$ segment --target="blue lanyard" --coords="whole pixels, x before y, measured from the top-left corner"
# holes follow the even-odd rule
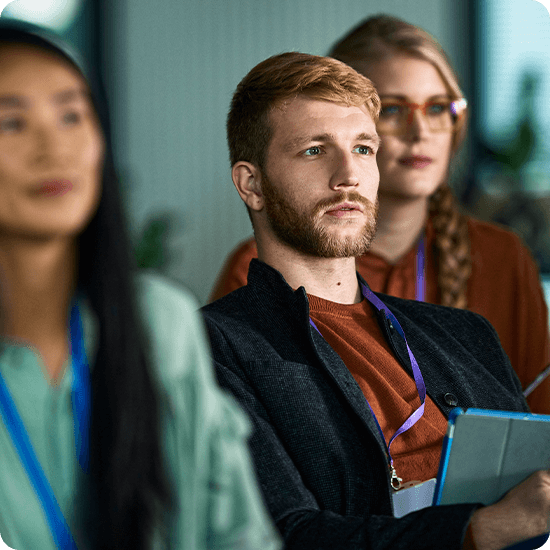
[[[39,499],[44,512],[57,548],[65,550],[76,550],[77,548],[67,523],[58,504],[50,484],[47,479],[35,453],[24,425],[3,378],[0,373],[0,409],[6,426],[23,465]],[[75,441],[79,463],[84,472],[88,473],[89,459],[89,430],[91,394],[89,369],[85,353],[82,326],[79,309],[75,299],[72,306],[70,320],[71,354],[73,371],[72,402],[75,427]]]
[[[395,439],[397,437],[412,427],[422,416],[424,412],[426,393],[426,387],[418,364],[408,344],[403,330],[397,319],[385,304],[365,285],[361,284],[362,295],[379,311],[384,311],[386,315],[395,327],[400,336],[404,339],[410,359],[413,372],[413,376],[420,400],[420,405],[407,419],[398,429],[387,444],[383,432],[374,412],[367,399],[367,404],[376,423],[379,432],[386,446],[386,451],[389,463],[390,477],[390,482],[393,489],[398,490],[401,486],[402,479],[398,477],[393,464],[393,459],[390,452],[391,445]],[[310,324],[322,337],[322,335],[310,317]]]
[[[423,231],[419,240],[416,253],[416,283],[415,292],[416,300],[423,302],[426,300],[426,281],[425,274],[426,252],[426,240],[425,231]]]

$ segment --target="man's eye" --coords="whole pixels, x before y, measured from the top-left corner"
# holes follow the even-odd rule
[[[73,111],[69,112],[68,112],[63,115],[63,122],[64,124],[68,124],[70,125],[79,123],[81,119],[81,117],[80,113]]]
[[[369,155],[374,153],[374,150],[369,146],[359,146],[355,148],[354,147],[353,151],[362,155]]]
[[[19,131],[23,128],[23,122],[20,118],[11,117],[10,118],[6,118],[0,121],[0,132],[5,133],[13,133]]]
[[[314,146],[309,148],[303,153],[307,156],[315,156],[320,154],[321,152],[321,148],[318,146]]]

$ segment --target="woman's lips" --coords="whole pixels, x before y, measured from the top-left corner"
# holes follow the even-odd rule
[[[399,163],[405,166],[413,168],[423,168],[429,165],[433,162],[432,158],[424,156],[412,156],[410,157],[404,157],[399,159]]]
[[[52,180],[44,182],[39,185],[37,190],[37,194],[41,196],[46,196],[50,197],[55,196],[61,196],[72,190],[73,186],[72,182],[68,180]]]

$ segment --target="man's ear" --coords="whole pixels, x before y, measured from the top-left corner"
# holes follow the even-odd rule
[[[232,180],[241,198],[249,208],[255,211],[259,211],[263,209],[264,205],[264,199],[261,190],[261,173],[259,169],[251,163],[244,161],[239,161],[232,167]]]

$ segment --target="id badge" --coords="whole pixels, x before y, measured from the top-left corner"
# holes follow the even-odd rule
[[[392,492],[392,502],[394,517],[399,518],[411,512],[425,508],[432,505],[436,482],[436,478],[432,478],[424,482],[412,485],[406,484],[400,490]]]

